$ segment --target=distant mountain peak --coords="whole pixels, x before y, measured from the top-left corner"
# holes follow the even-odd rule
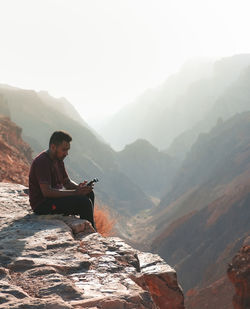
[[[154,146],[147,140],[145,139],[140,138],[129,144],[128,144],[124,147],[124,151],[133,150],[137,150],[141,151],[150,150],[152,151],[153,150],[157,152],[158,152],[158,149]]]

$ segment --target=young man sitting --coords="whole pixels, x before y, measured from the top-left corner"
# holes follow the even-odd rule
[[[63,160],[68,154],[72,137],[64,131],[55,131],[50,138],[49,145],[49,149],[43,151],[35,157],[31,165],[29,175],[29,199],[31,207],[36,214],[61,214],[68,215],[73,214],[80,215],[80,218],[85,219],[91,222],[92,226],[96,229],[94,221],[94,199],[93,184],[87,187],[87,181],[78,184],[71,180],[66,172]]]

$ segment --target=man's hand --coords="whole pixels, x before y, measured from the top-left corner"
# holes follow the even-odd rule
[[[86,185],[87,181],[83,181],[85,182],[79,184],[77,188],[75,190],[75,194],[78,195],[86,195],[91,192],[92,192],[94,185],[88,186]]]
[[[81,187],[86,186],[87,182],[86,179],[83,183],[79,183],[78,187],[79,186]]]

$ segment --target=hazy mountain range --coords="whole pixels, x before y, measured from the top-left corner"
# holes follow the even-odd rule
[[[188,62],[181,68],[179,72],[171,76],[160,86],[154,89],[149,89],[134,102],[126,106],[117,113],[113,117],[110,121],[101,127],[99,131],[106,140],[117,149],[122,149],[124,145],[129,144],[139,138],[146,139],[155,146],[160,149],[166,149],[170,154],[177,155],[182,159],[189,148],[201,131],[211,129],[218,117],[225,117],[223,107],[221,112],[215,110],[214,106],[218,105],[225,93],[231,89],[233,83],[237,82],[242,73],[250,64],[250,54],[244,54],[220,59],[216,61],[196,61]],[[206,120],[206,126],[197,127],[198,122],[203,122],[205,118],[210,111],[215,113],[212,118]]]

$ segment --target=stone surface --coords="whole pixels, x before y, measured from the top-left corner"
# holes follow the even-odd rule
[[[104,237],[94,231],[88,221],[80,219],[74,216],[52,215],[36,215],[31,212],[24,186],[16,184],[0,183],[0,221],[1,225],[0,236],[0,308],[47,308],[51,309],[72,308],[98,308],[120,309],[149,308],[180,309],[184,308],[182,291],[177,281],[175,270],[168,265],[157,255],[136,250],[117,237]]]
[[[150,291],[150,293],[154,301],[159,308],[174,308],[183,309],[184,307],[183,300],[180,296],[180,291],[181,287],[178,285],[176,272],[173,268],[166,264],[164,260],[160,256],[155,254],[142,252],[138,252],[138,256],[140,263],[140,272],[137,272],[135,276],[132,276],[133,280],[139,285],[143,288],[145,288]]]

